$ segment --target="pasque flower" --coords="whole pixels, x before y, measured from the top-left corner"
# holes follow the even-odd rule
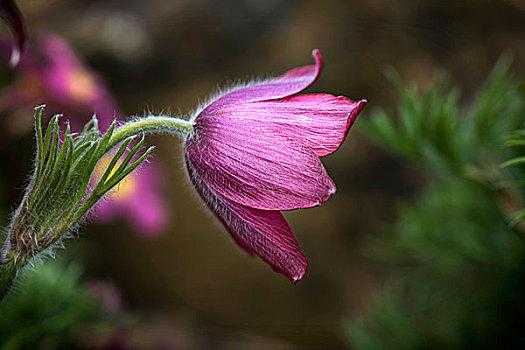
[[[337,189],[319,159],[336,151],[342,143],[356,118],[366,104],[366,100],[353,101],[343,96],[336,96],[324,93],[300,93],[316,81],[321,72],[323,60],[319,50],[313,50],[314,64],[290,70],[280,77],[250,83],[227,91],[214,98],[193,115],[193,130],[186,139],[184,152],[189,178],[208,207],[223,224],[236,242],[248,253],[259,256],[276,271],[285,275],[294,282],[300,280],[304,276],[307,266],[307,260],[284,217],[281,211],[318,206],[325,202]]]
[[[26,108],[44,103],[51,112],[64,114],[69,121],[74,132],[79,132],[86,121],[96,113],[100,130],[104,133],[118,114],[118,106],[103,79],[85,64],[65,39],[55,34],[40,35],[21,57],[21,61],[16,70],[16,78],[13,84],[0,91],[0,110]],[[137,232],[144,236],[152,237],[162,232],[167,223],[167,212],[165,202],[161,194],[161,172],[158,164],[152,163],[131,174],[99,204],[93,216],[99,221],[106,222],[117,217],[124,217],[131,223]],[[106,155],[95,169],[95,173],[101,173],[111,158],[111,155]]]
[[[329,155],[339,148],[357,117],[366,104],[366,100],[353,101],[346,97],[322,93],[300,93],[314,83],[321,73],[323,62],[321,54],[318,50],[313,50],[314,64],[293,69],[276,78],[254,82],[236,87],[220,94],[195,112],[190,120],[179,119],[167,116],[149,116],[129,122],[116,130],[112,139],[116,142],[139,133],[161,133],[182,136],[184,143],[184,156],[190,180],[209,209],[214,213],[241,248],[253,255],[259,256],[276,271],[285,275],[293,282],[300,280],[306,272],[307,260],[281,212],[294,209],[314,207],[323,204],[337,189],[320,161],[320,157]]]

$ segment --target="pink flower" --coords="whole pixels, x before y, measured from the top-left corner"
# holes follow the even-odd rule
[[[105,311],[111,314],[116,314],[122,311],[123,307],[122,297],[121,292],[112,282],[99,280],[91,280],[87,285],[87,291],[93,298],[99,302]]]
[[[72,126],[78,129],[95,114],[99,117],[99,124],[102,129],[106,129],[118,112],[118,107],[102,78],[83,63],[66,41],[57,35],[49,34],[40,36],[38,41],[31,43],[16,69],[15,82],[0,92],[0,109],[4,110],[25,107],[31,108],[39,104],[46,104],[48,110],[63,114],[70,119]],[[5,53],[6,48],[4,43],[3,49]]]
[[[281,211],[318,206],[325,202],[337,189],[319,159],[336,151],[342,143],[359,113],[366,106],[367,100],[353,101],[345,97],[321,93],[297,95],[314,83],[320,74],[323,63],[320,51],[313,50],[315,64],[293,69],[279,77],[235,88],[215,98],[194,116],[194,131],[187,139],[185,145],[185,159],[190,180],[208,207],[219,219],[236,242],[250,254],[259,256],[277,272],[284,274],[293,282],[300,280],[306,272],[307,261]]]
[[[161,187],[159,165],[151,161],[148,165],[142,166],[122,180],[116,189],[110,192],[109,196],[96,207],[94,211],[96,219],[102,222],[107,222],[118,217],[125,217],[130,224],[134,227],[137,232],[146,237],[154,237],[165,229],[168,223],[168,215],[166,205],[160,191]],[[102,170],[107,163],[111,160],[111,155],[107,155],[96,168],[101,170],[97,175],[102,175]]]
[[[101,131],[105,131],[118,114],[118,106],[102,78],[84,64],[67,42],[55,34],[42,35],[38,41],[25,52],[16,70],[17,76],[14,84],[0,91],[0,110],[25,108],[31,110],[35,105],[46,104],[48,109],[54,113],[63,113],[70,122],[73,131],[80,131],[83,125],[96,113]],[[161,232],[167,225],[167,211],[161,191],[161,174],[158,164],[151,163],[129,175],[96,209],[94,217],[103,223],[120,216],[127,219],[138,233],[150,238]],[[109,156],[99,164],[98,168],[102,169],[104,161],[108,162]],[[4,54],[9,50],[4,46]]]

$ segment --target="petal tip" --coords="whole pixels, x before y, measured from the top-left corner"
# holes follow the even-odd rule
[[[303,278],[305,273],[303,271],[303,273],[290,277],[290,282],[293,284],[298,284]]]
[[[348,132],[350,128],[354,123],[360,113],[365,107],[368,103],[368,99],[360,99],[362,100],[357,101],[355,106],[352,111],[348,114],[345,137]]]
[[[331,178],[327,177],[328,178],[328,182],[326,183],[326,187],[324,192],[320,195],[318,199],[312,206],[313,207],[321,206],[325,203],[336,193],[337,189],[335,184]]]
[[[335,194],[337,190],[335,183],[331,180],[329,186],[327,190],[327,193],[325,197],[321,203],[322,204],[329,200],[331,197],[331,196]]]
[[[304,260],[298,270],[296,271],[292,274],[287,275],[288,278],[292,284],[297,284],[302,280],[305,275],[307,271],[308,265],[306,258],[304,258]]]
[[[20,50],[16,48],[13,48],[9,59],[9,65],[11,68],[15,68],[18,64],[20,61],[21,53],[20,55]]]
[[[361,99],[361,100],[357,102],[358,109],[359,108],[361,109],[358,111],[360,111],[367,105],[369,101],[366,99]]]
[[[312,56],[314,59],[317,74],[317,78],[320,74],[324,64],[324,60],[321,52],[319,49],[316,49],[312,50]]]
[[[320,50],[321,49],[313,49],[312,51],[312,55],[315,61],[322,61],[323,57],[322,59],[322,54]]]
[[[369,101],[366,99],[362,99],[358,101],[357,100],[355,108],[353,112],[356,116],[361,112],[368,103]]]

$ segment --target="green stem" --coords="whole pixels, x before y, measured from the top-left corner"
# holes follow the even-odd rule
[[[192,132],[193,128],[193,123],[187,120],[166,116],[149,116],[128,122],[114,131],[108,145],[107,150],[111,149],[116,145],[129,137],[145,133],[153,133],[177,135],[185,136]]]

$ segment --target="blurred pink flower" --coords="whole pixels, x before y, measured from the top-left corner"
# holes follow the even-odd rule
[[[313,50],[315,64],[293,69],[279,77],[244,85],[221,94],[194,115],[194,131],[185,142],[185,159],[190,179],[203,200],[214,213],[239,245],[249,253],[259,256],[277,272],[282,273],[295,282],[305,276],[307,261],[281,211],[317,206],[325,202],[337,189],[319,159],[336,151],[342,143],[359,113],[366,106],[367,100],[353,101],[345,97],[321,93],[296,95],[312,84],[319,76],[323,63],[320,51]]]
[[[91,280],[87,285],[87,289],[90,295],[96,299],[101,305],[105,311],[112,314],[116,314],[122,311],[122,300],[121,291],[112,283],[107,281],[97,280]]]
[[[158,168],[158,164],[151,162],[148,165],[142,166],[124,179],[118,186],[117,189],[110,192],[109,196],[96,207],[95,206],[94,214],[97,219],[102,222],[107,222],[117,217],[124,217],[132,224],[136,231],[148,237],[153,237],[159,233],[166,227],[168,215],[165,202],[160,192],[161,185],[160,176],[161,173]],[[102,159],[97,168],[101,170],[104,169],[111,159],[111,154]],[[102,170],[97,175],[102,176]]]
[[[56,35],[49,34],[41,36],[34,46],[28,48],[16,69],[16,77],[14,83],[0,91],[0,110],[7,110],[23,108],[28,109],[40,104],[46,104],[50,112],[63,114],[70,121],[73,131],[78,131],[96,113],[101,131],[105,131],[118,114],[118,107],[102,78],[85,65],[65,40]],[[161,194],[161,187],[159,165],[150,163],[129,175],[96,209],[95,216],[99,221],[106,222],[118,216],[126,218],[134,227],[138,233],[151,237],[161,232],[167,224],[167,214],[164,200]],[[6,56],[7,48],[5,43],[2,47],[2,53]]]
[[[29,46],[15,70],[16,75],[14,82],[0,92],[0,110],[17,109],[23,107],[30,108],[40,104],[46,104],[49,111],[63,114],[69,119],[74,129],[78,129],[95,114],[98,116],[101,129],[105,130],[109,125],[118,112],[118,107],[101,77],[82,63],[80,59],[66,41],[56,34],[41,35],[37,41],[29,43]],[[2,45],[2,52],[5,56],[9,49],[4,41]]]

